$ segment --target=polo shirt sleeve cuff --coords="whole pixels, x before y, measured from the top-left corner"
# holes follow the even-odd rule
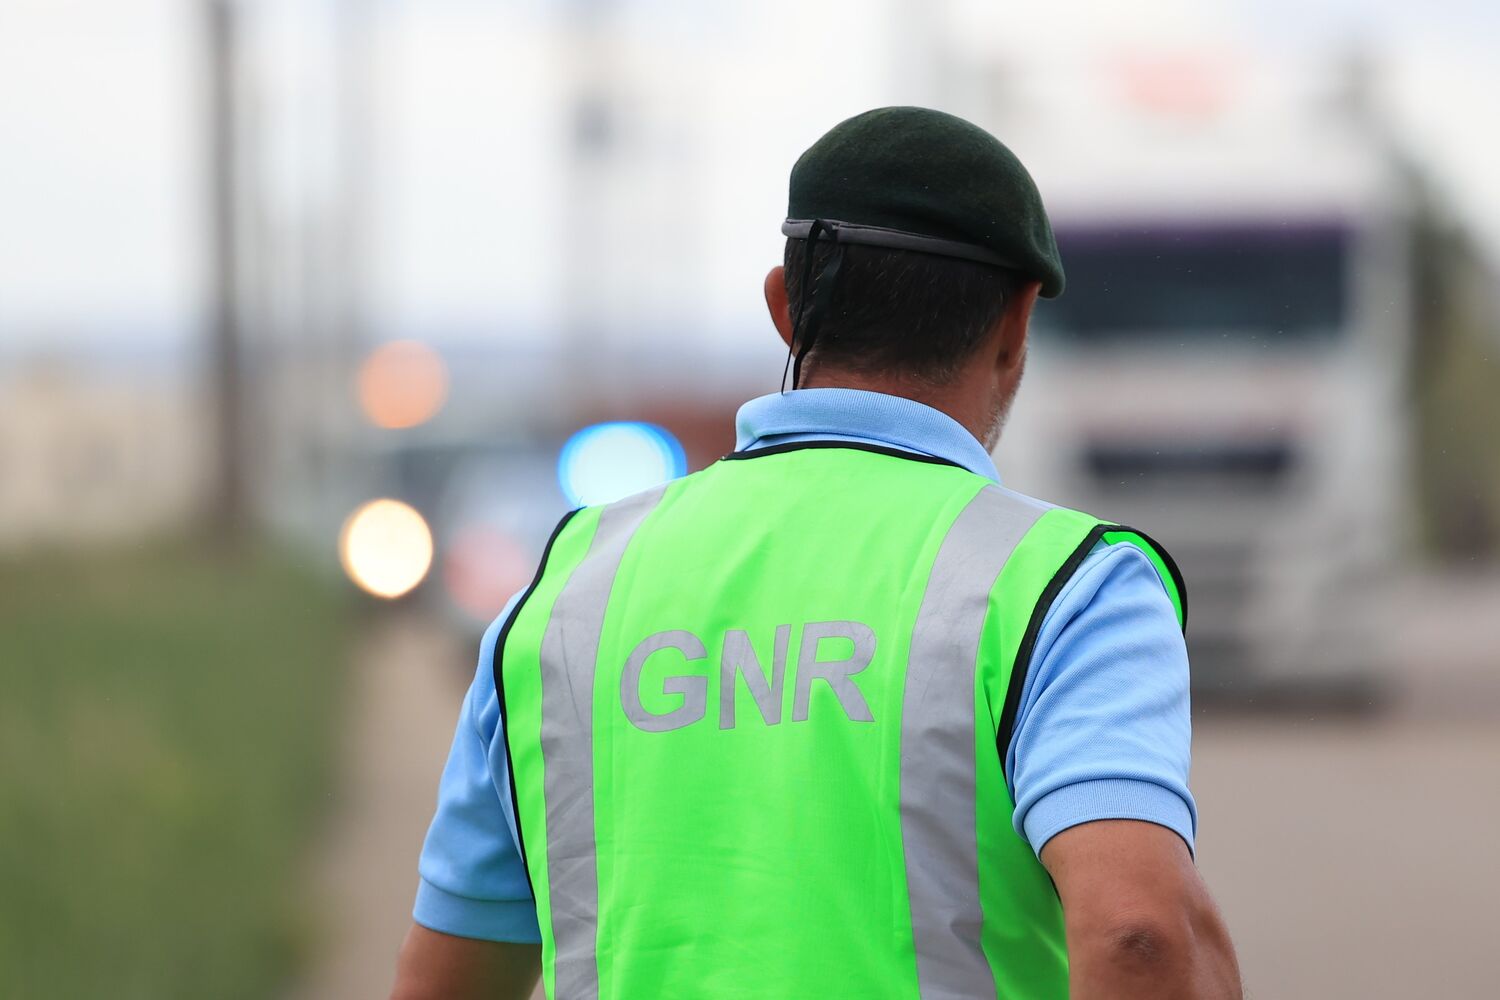
[[[511,943],[541,943],[535,904],[532,900],[482,900],[450,893],[423,879],[419,883],[413,914],[415,922],[433,931],[460,937]]]
[[[1128,779],[1096,779],[1065,785],[1052,791],[1034,803],[1024,818],[1023,826],[1026,838],[1038,855],[1052,837],[1071,827],[1094,821],[1117,819],[1146,821],[1168,828],[1180,836],[1192,852],[1195,848],[1193,811],[1178,793],[1152,782]]]

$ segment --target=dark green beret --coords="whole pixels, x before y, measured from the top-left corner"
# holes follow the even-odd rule
[[[1054,297],[1064,290],[1064,274],[1051,227],[1034,182],[1017,157],[993,135],[962,119],[939,111],[915,107],[887,107],[866,112],[836,125],[801,156],[791,172],[788,217],[781,230],[789,237],[806,238],[814,220],[822,220],[836,241],[926,252],[998,265],[1029,275],[1041,282],[1041,296]]]

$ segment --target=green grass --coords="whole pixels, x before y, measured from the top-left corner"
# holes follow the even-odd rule
[[[0,562],[0,996],[11,1000],[173,998],[220,1000],[274,997],[285,987],[307,937],[306,851],[330,787],[350,617],[337,589],[287,561],[261,555],[232,566],[169,544],[92,556],[47,554]]]

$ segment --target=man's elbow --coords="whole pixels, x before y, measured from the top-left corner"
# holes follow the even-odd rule
[[[1101,942],[1113,964],[1126,968],[1136,968],[1145,972],[1183,965],[1190,959],[1193,948],[1193,937],[1190,924],[1184,919],[1172,919],[1163,915],[1131,915],[1116,922],[1103,934]]]
[[[1185,906],[1169,910],[1125,912],[1113,916],[1077,942],[1084,954],[1073,954],[1075,969],[1111,988],[1100,990],[1101,996],[1179,997],[1194,1000],[1239,1000],[1242,996],[1238,970],[1229,936],[1211,902],[1206,906]],[[1087,991],[1075,995],[1089,997]]]

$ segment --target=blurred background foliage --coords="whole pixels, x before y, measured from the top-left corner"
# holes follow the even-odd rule
[[[307,938],[305,848],[328,799],[347,660],[351,610],[346,596],[294,555],[264,551],[226,565],[222,553],[177,538],[84,553],[44,550],[0,563],[0,887],[0,995],[9,998],[260,998],[283,989]]]
[[[1416,266],[1414,298],[1415,328],[1422,332],[1411,343],[1415,462],[1421,542],[1429,557],[1446,564],[1484,564],[1500,553],[1500,462],[1495,458],[1500,442],[1500,349],[1495,333],[1495,317],[1500,314],[1500,291],[1470,233],[1428,197],[1414,227],[1412,253]]]

